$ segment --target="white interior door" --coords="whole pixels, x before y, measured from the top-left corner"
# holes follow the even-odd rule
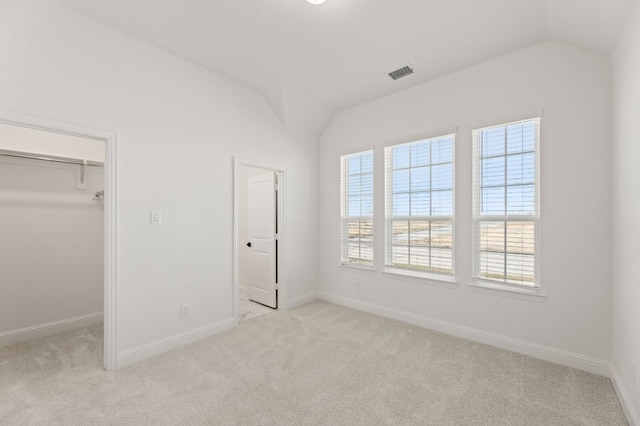
[[[248,199],[247,226],[249,240],[247,244],[249,251],[248,261],[249,273],[249,299],[273,308],[277,308],[276,277],[276,203],[275,176],[274,172],[268,172],[264,174],[248,177]]]

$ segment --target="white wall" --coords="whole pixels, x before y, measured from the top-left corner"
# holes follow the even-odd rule
[[[614,138],[613,161],[613,300],[612,308],[613,322],[612,351],[612,364],[620,386],[626,398],[636,424],[640,424],[640,290],[639,282],[640,272],[639,256],[640,252],[640,154],[640,129],[639,125],[640,109],[640,5],[637,1],[629,14],[614,56],[613,79],[613,130]],[[632,380],[631,361],[636,365],[636,382]]]
[[[87,160],[93,161],[104,162],[105,156],[105,147],[103,141],[94,140],[41,130],[0,123],[0,149],[57,156]]]
[[[0,107],[57,121],[116,132],[118,141],[117,325],[117,351],[121,358],[127,354],[147,355],[155,346],[232,320],[232,193],[232,157],[282,165],[289,174],[287,228],[289,232],[288,298],[296,298],[315,291],[315,231],[307,225],[316,221],[316,186],[315,139],[304,135],[290,136],[270,107],[256,92],[45,0],[2,0],[0,6]],[[148,224],[151,209],[163,211],[163,224],[155,227]],[[179,318],[179,306],[184,303],[190,304],[191,317]]]
[[[14,338],[28,338],[32,335],[24,330],[29,327],[49,325],[56,322],[101,313],[103,309],[103,203],[92,199],[96,191],[103,189],[103,169],[95,167],[87,167],[87,190],[76,190],[78,166],[34,160],[13,159],[0,156],[0,272],[0,342],[14,343]],[[52,326],[52,333],[59,330]]]
[[[610,356],[610,222],[611,218],[610,173],[610,65],[607,57],[559,43],[546,42],[528,47],[433,81],[344,111],[336,115],[323,135],[320,146],[319,263],[319,292],[388,308],[573,353],[596,361],[598,368],[605,369]],[[471,224],[472,174],[471,126],[488,119],[504,118],[543,107],[541,154],[541,281],[548,298],[541,303],[476,292],[467,287],[471,280],[472,228]],[[419,280],[397,279],[382,273],[384,226],[383,175],[383,144],[458,125],[456,144],[456,257],[458,289],[435,286]],[[363,273],[339,266],[339,155],[369,149],[374,145],[376,158],[376,252],[378,269],[375,274]],[[358,291],[353,287],[355,278],[361,283]]]

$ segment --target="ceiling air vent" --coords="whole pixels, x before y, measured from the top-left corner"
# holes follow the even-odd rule
[[[390,72],[388,74],[393,80],[397,80],[399,79],[407,76],[414,73],[414,71],[409,64],[405,66]]]

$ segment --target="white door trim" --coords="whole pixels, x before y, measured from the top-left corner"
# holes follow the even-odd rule
[[[286,168],[276,165],[263,163],[234,157],[233,178],[233,278],[232,304],[233,316],[237,325],[239,321],[239,251],[244,247],[244,242],[240,241],[240,234],[239,230],[240,224],[239,199],[240,189],[239,174],[241,166],[261,168],[276,172],[278,189],[277,207],[278,251],[277,261],[278,279],[278,309],[288,309],[287,258],[286,205],[287,198],[286,193],[287,172]]]
[[[48,120],[25,114],[0,109],[0,123],[64,134],[79,137],[103,141],[105,145],[104,179],[105,191],[105,202],[104,229],[105,233],[104,246],[104,369],[109,370],[116,369],[117,313],[116,304],[117,284],[116,280],[117,240],[116,206],[117,202],[117,169],[116,165],[117,155],[117,139],[115,133]]]

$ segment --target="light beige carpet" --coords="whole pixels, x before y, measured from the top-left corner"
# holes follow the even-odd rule
[[[101,329],[87,329],[0,349],[0,425],[23,425],[375,425],[627,425],[609,379],[326,303],[316,302],[288,311],[280,311],[242,322],[239,328],[114,372],[101,370]]]
[[[262,315],[269,314],[275,312],[275,310],[266,306],[260,304],[249,300],[247,295],[241,292],[239,299],[239,317],[240,321],[242,321],[257,317]]]

